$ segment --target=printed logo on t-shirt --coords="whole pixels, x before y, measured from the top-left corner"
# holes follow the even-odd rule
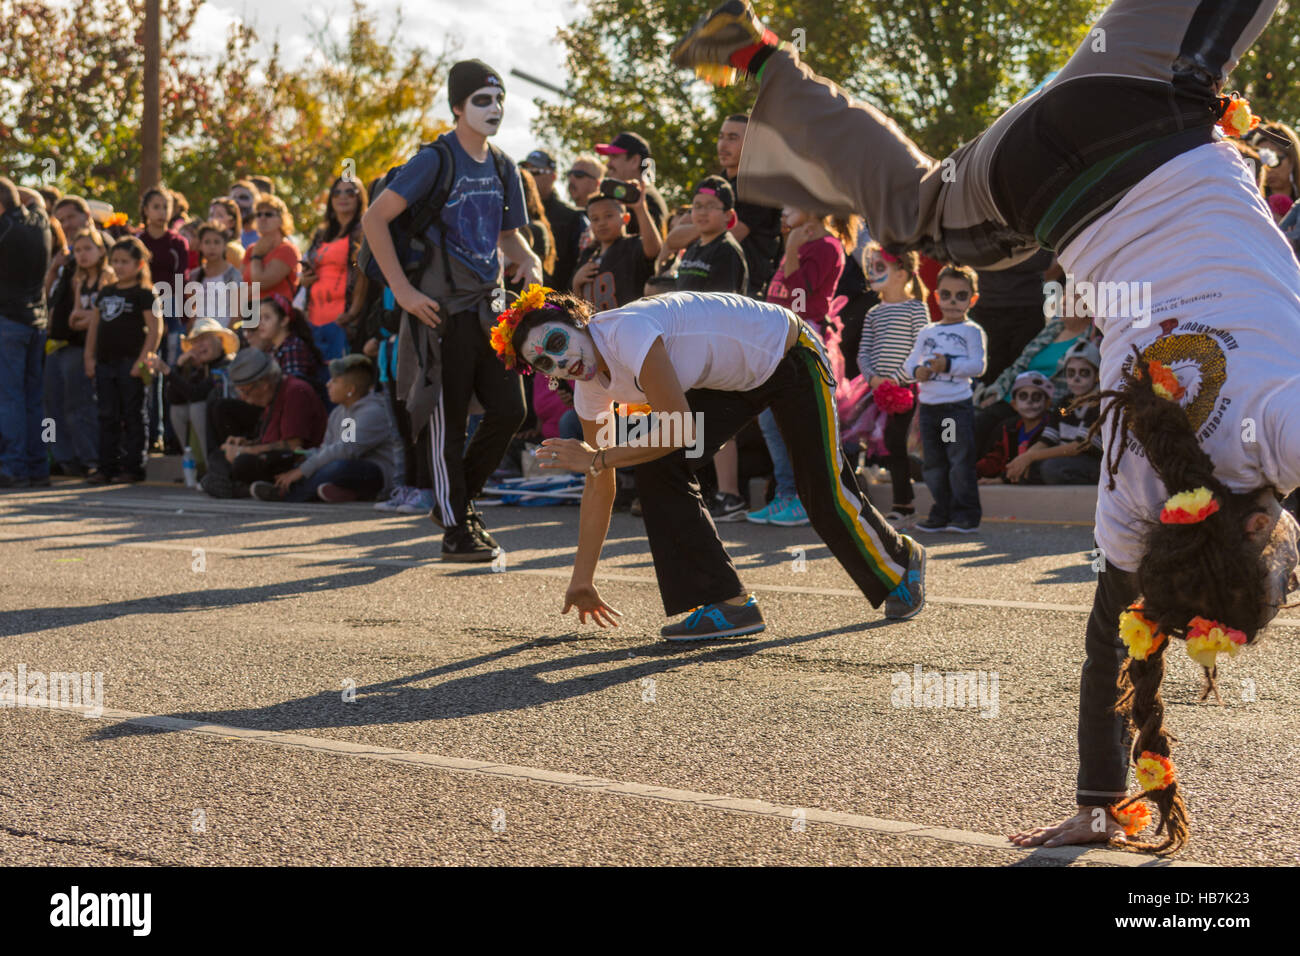
[[[446,239],[451,248],[482,274],[490,273],[499,241],[503,207],[502,188],[498,177],[494,171],[490,176],[458,178],[443,211],[444,221],[454,226]]]
[[[108,296],[100,300],[100,320],[104,322],[111,322],[121,315],[125,309],[126,303],[125,297],[117,296]]]
[[[1228,332],[1197,322],[1183,322],[1179,335],[1173,332],[1181,324],[1178,319],[1167,319],[1160,323],[1161,334],[1140,353],[1144,363],[1157,360],[1170,369],[1186,392],[1180,402],[1201,443],[1216,431],[1232,401],[1221,393],[1227,377],[1225,347],[1229,352],[1239,347],[1234,337]],[[1138,446],[1130,438],[1129,447],[1140,453]],[[1131,367],[1132,357],[1125,360],[1125,370]]]

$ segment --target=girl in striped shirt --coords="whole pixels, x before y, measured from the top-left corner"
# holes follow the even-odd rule
[[[893,256],[875,242],[870,242],[863,250],[863,271],[871,287],[880,297],[880,302],[869,310],[865,318],[858,356],[860,373],[873,389],[886,381],[915,387],[904,366],[920,332],[927,325],[929,317],[924,302],[926,290],[918,275],[919,257],[914,251]],[[884,460],[893,485],[893,506],[886,519],[895,525],[908,521],[915,512],[907,444],[907,434],[916,409],[915,401],[907,411],[888,415],[883,439],[889,456]]]

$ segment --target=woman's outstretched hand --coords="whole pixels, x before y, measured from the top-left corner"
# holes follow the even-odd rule
[[[600,597],[594,584],[571,584],[566,592],[565,603],[562,613],[566,614],[575,607],[579,615],[580,623],[587,624],[587,614],[591,615],[592,621],[601,627],[605,627],[607,622],[610,626],[619,626],[616,618],[622,616],[620,612],[606,604]]]
[[[547,470],[562,470],[581,473],[587,471],[591,466],[596,450],[580,439],[547,438],[535,452],[540,468]]]
[[[1105,807],[1081,807],[1075,815],[1055,825],[1034,828],[1008,835],[1010,842],[1022,847],[1045,846],[1050,847],[1098,842],[1108,842],[1115,838],[1121,841],[1126,839],[1123,829]]]

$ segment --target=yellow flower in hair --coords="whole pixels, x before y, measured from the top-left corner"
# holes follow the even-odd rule
[[[1218,654],[1227,653],[1230,658],[1235,657],[1240,647],[1245,645],[1247,639],[1244,632],[1198,616],[1190,621],[1186,644],[1186,649],[1189,656],[1204,667],[1213,668],[1216,664]]]
[[[1173,764],[1168,758],[1149,751],[1144,751],[1136,764],[1136,774],[1138,781],[1145,791],[1150,791],[1163,789],[1175,781],[1175,770]]]
[[[1140,613],[1142,607],[1140,603],[1131,607],[1120,615],[1119,624],[1119,634],[1128,650],[1129,656],[1138,660],[1146,660],[1151,652],[1159,648],[1166,638],[1158,630],[1157,625]]]
[[[545,296],[553,290],[539,284],[533,283],[516,300],[511,308],[503,312],[490,334],[490,344],[507,368],[514,368],[518,363],[513,341],[515,329],[525,314],[545,306]]]
[[[1190,491],[1186,491],[1173,495],[1165,502],[1160,517],[1161,522],[1167,524],[1188,524],[1200,522],[1220,509],[1220,505],[1208,488],[1200,487]]]

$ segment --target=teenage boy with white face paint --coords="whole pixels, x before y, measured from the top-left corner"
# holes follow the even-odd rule
[[[405,322],[399,348],[399,379],[411,369],[403,389],[419,448],[430,448],[434,503],[430,517],[444,529],[442,560],[490,561],[498,549],[471,503],[501,459],[525,415],[524,387],[518,375],[501,367],[486,338],[496,315],[492,307],[501,285],[503,265],[513,281],[541,282],[542,264],[516,230],[528,223],[520,176],[512,160],[490,149],[487,139],[498,132],[504,117],[505,87],[499,74],[480,60],[466,60],[453,64],[448,77],[449,100],[456,128],[439,138],[450,150],[455,163],[451,189],[438,220],[423,237],[437,247],[432,261],[412,280],[404,272],[390,234],[389,222],[435,190],[441,169],[441,150],[422,149],[398,171],[361,220],[366,238],[399,306],[423,326]],[[477,396],[486,413],[467,448],[464,440],[470,396]]]

